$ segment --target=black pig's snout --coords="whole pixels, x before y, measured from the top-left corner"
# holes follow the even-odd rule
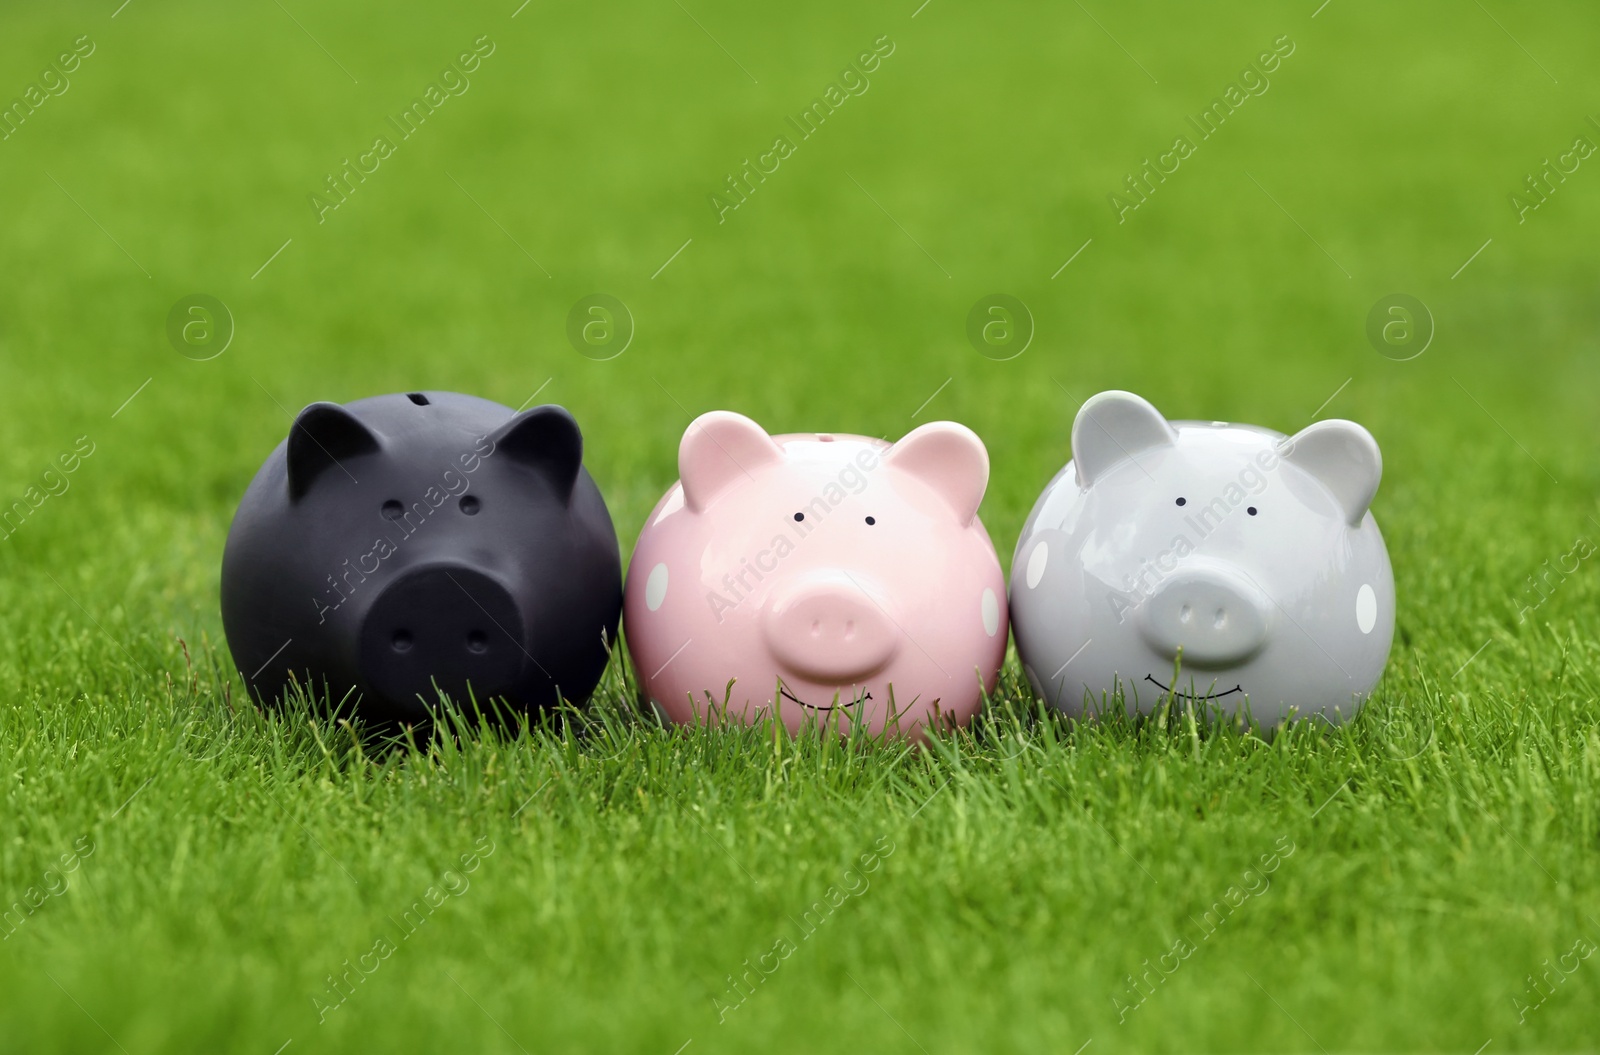
[[[524,621],[512,594],[493,576],[460,564],[433,564],[408,571],[380,591],[362,623],[360,634],[360,663],[363,679],[375,690],[388,698],[433,706],[442,690],[458,703],[466,703],[469,695],[481,701],[513,692],[528,657],[524,640]]]

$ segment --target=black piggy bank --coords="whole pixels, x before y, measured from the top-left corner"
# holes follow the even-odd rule
[[[607,506],[582,462],[582,435],[568,411],[550,404],[518,413],[488,400],[450,392],[379,395],[342,406],[323,402],[307,406],[249,485],[232,523],[222,562],[222,617],[232,656],[256,700],[272,705],[294,684],[377,725],[427,722],[445,692],[455,703],[498,701],[530,714],[557,701],[585,701],[603,673],[617,629],[622,595],[619,549]]]

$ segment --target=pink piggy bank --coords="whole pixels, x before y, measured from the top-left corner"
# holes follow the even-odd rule
[[[720,410],[700,416],[685,433],[679,451],[680,479],[659,502],[641,533],[628,572],[624,603],[626,639],[645,696],[676,723],[733,718],[749,722],[773,713],[793,732],[808,724],[920,735],[926,724],[966,724],[995,684],[1007,641],[1006,591],[999,560],[976,512],[988,481],[988,453],[974,432],[950,421],[924,424],[893,444],[860,436],[821,434],[768,435],[754,420]]]

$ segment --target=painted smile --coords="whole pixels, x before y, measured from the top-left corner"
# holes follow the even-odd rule
[[[860,696],[846,703],[837,703],[826,706],[812,705],[802,700],[792,693],[784,682],[780,678],[779,687],[781,697],[808,709],[819,712],[829,712],[836,709],[844,709],[858,705],[865,701],[873,698],[870,691],[866,691]]]
[[[1236,684],[1233,688],[1223,692],[1209,692],[1203,695],[1197,695],[1193,693],[1175,692],[1170,687],[1159,682],[1151,675],[1147,675],[1145,680],[1155,685],[1165,694],[1170,694],[1193,701],[1196,700],[1219,699],[1233,694],[1242,692],[1242,685]]]

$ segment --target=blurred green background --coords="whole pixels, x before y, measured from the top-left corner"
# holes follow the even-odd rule
[[[570,7],[533,0],[436,4],[62,0],[0,12],[0,99],[40,100],[1,144],[0,501],[32,509],[0,547],[0,756],[0,907],[17,904],[82,836],[95,851],[0,947],[0,1050],[295,1051],[379,1046],[487,1050],[812,1050],[839,1043],[890,1050],[1482,1050],[1593,1047],[1600,960],[1549,976],[1561,952],[1599,939],[1596,587],[1589,563],[1555,577],[1547,569],[1600,531],[1596,428],[1600,158],[1589,158],[1518,215],[1528,177],[1600,132],[1599,23],[1584,3],[957,4],[942,0],[768,8],[709,0]],[[1293,432],[1320,415],[1360,420],[1381,442],[1387,471],[1374,511],[1390,543],[1401,607],[1390,673],[1369,712],[1345,731],[1256,738],[1036,723],[1013,682],[1001,707],[1017,724],[907,755],[731,735],[677,738],[630,724],[618,671],[601,697],[624,717],[619,750],[566,733],[374,761],[328,745],[335,728],[260,720],[244,706],[221,639],[216,574],[233,504],[301,405],[395,391],[447,389],[571,408],[626,550],[675,471],[676,442],[694,414],[736,408],[769,428],[897,436],[935,417],[966,422],[988,443],[994,471],[982,514],[1005,563],[1033,498],[1064,461],[1078,403],[1113,386],[1140,392],[1172,417],[1247,421]],[[319,1027],[315,999],[335,972],[482,837],[497,849],[439,925]],[[724,983],[887,831],[897,846],[870,894],[719,1027]],[[1130,1017],[1128,983],[1286,831],[1298,849],[1268,894]],[[623,301],[636,331],[620,356],[595,359],[568,342],[568,311],[596,291]],[[222,301],[234,325],[226,350],[169,341],[169,310],[197,292]],[[1368,311],[1394,292],[1420,299],[1435,329],[1425,347],[1369,343]],[[974,347],[968,312],[996,292],[1020,299],[1032,321],[1027,346]],[[1294,50],[1208,139],[1189,122],[1282,37]],[[492,52],[408,139],[389,124],[475,42]],[[789,124],[874,45],[892,52],[809,138]],[[721,222],[712,196],[781,135],[794,151]],[[1110,196],[1182,134],[1194,151],[1119,220]],[[395,149],[336,209],[318,211],[311,197],[383,135]],[[94,451],[67,477],[44,475],[83,436]],[[89,53],[62,83],[44,69],[76,42]]]

